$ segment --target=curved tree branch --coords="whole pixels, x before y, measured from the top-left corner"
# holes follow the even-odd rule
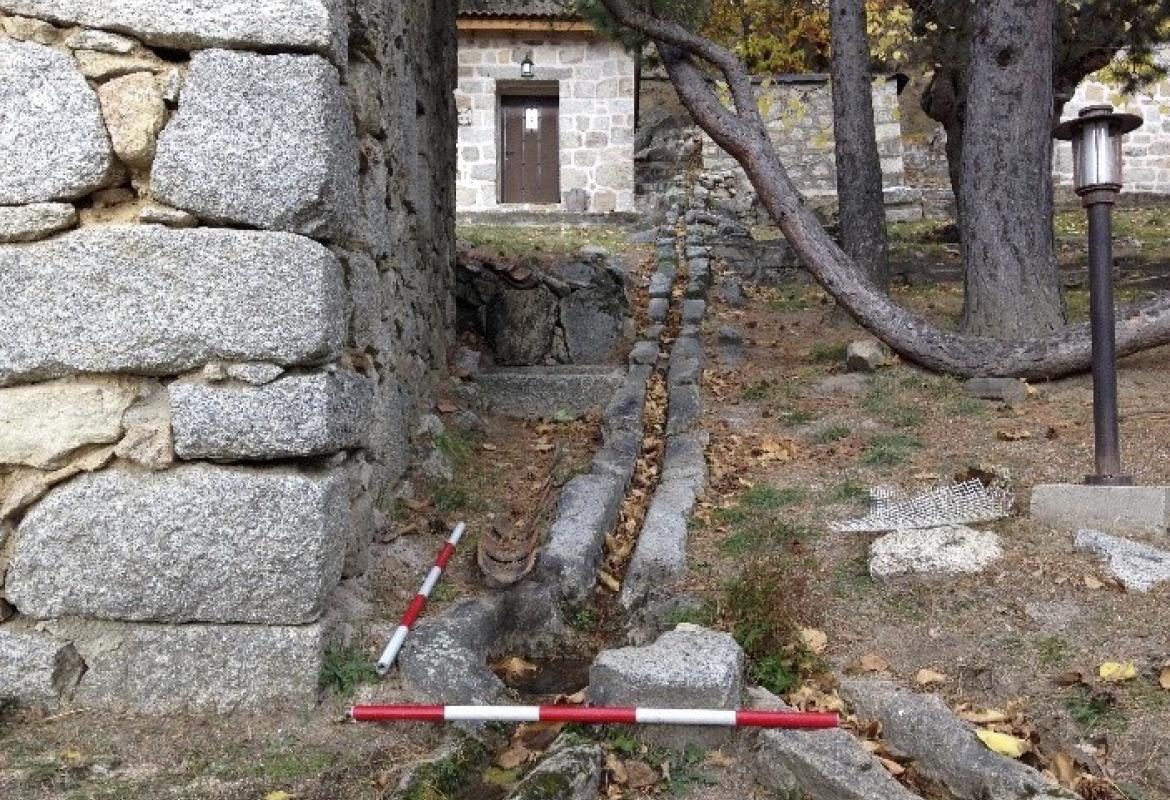
[[[1071,325],[1049,336],[1013,342],[963,335],[941,329],[892,301],[888,295],[873,286],[821,226],[793,184],[771,144],[757,112],[753,119],[730,113],[720,101],[704,71],[693,62],[696,56],[715,64],[730,82],[736,73],[747,76],[741,64],[734,70],[707,57],[722,58],[729,53],[680,27],[631,10],[625,0],[601,0],[618,20],[636,29],[655,41],[680,98],[698,124],[742,166],[763,204],[814,278],[856,321],[904,357],[931,370],[963,376],[991,375],[1046,379],[1087,370],[1091,359],[1091,342],[1088,324]],[[1170,294],[1118,310],[1117,351],[1121,356],[1170,342]],[[755,97],[748,79],[747,88]]]

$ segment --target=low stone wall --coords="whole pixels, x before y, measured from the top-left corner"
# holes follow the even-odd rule
[[[409,435],[444,360],[453,319],[454,193],[445,180],[454,164],[454,2],[375,0],[273,0],[248,9],[227,0],[95,3],[78,0],[0,0],[0,357],[0,694],[31,705],[222,711],[315,700],[322,654],[345,620],[329,609],[342,577],[356,574],[409,457]]]

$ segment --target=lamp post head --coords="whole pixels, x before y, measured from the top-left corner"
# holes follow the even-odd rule
[[[1134,114],[1115,112],[1110,104],[1088,106],[1082,109],[1077,117],[1060,123],[1053,131],[1054,138],[1072,141],[1074,174],[1074,190],[1081,196],[1094,192],[1118,193],[1122,186],[1122,164],[1121,137],[1142,125],[1142,118]]]
[[[530,51],[520,64],[520,74],[522,78],[529,79],[534,78],[534,64]]]

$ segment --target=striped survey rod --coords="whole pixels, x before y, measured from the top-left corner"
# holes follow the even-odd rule
[[[376,670],[379,675],[385,675],[394,663],[410,631],[424,607],[429,596],[454,552],[466,528],[465,523],[459,522],[437,555],[435,562],[414,599],[407,608],[399,625],[377,663]]]
[[[356,705],[349,710],[348,716],[355,721],[367,722],[416,721],[442,722],[453,721],[553,722],[593,724],[658,724],[799,729],[827,729],[839,726],[837,713],[763,710],[654,708],[634,707],[594,707],[559,705],[537,706],[429,705]]]

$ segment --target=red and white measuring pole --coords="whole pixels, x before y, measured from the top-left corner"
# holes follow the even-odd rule
[[[377,663],[376,670],[379,675],[385,675],[391,668],[408,635],[426,604],[428,597],[441,576],[443,570],[454,554],[456,548],[466,528],[465,523],[459,522],[437,555],[434,564],[415,597],[407,608],[399,625]]]
[[[691,709],[625,707],[596,707],[557,705],[546,706],[374,705],[358,705],[351,708],[348,715],[355,721],[367,722],[416,721],[444,722],[449,721],[555,722],[596,724],[660,724],[801,729],[827,729],[839,726],[837,713],[757,710]]]

